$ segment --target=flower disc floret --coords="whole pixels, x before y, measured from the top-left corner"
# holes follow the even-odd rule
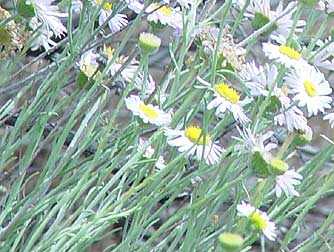
[[[316,88],[313,82],[308,80],[305,80],[304,83],[305,90],[308,95],[312,97],[316,95]]]
[[[256,211],[250,215],[249,218],[251,222],[255,225],[257,229],[261,231],[265,229],[267,227],[267,223],[265,219],[262,218],[261,214],[257,211]]]
[[[158,113],[150,106],[144,104],[140,104],[139,107],[139,108],[143,113],[144,114],[148,117],[153,118],[155,119],[159,117]]]
[[[194,143],[197,143],[201,145],[204,143],[206,145],[208,145],[210,143],[211,139],[210,135],[207,134],[205,137],[205,142],[204,140],[203,133],[202,129],[197,126],[190,126],[185,129],[185,135],[188,139]]]
[[[288,46],[284,45],[280,45],[279,48],[279,52],[289,57],[289,58],[298,60],[301,59],[301,54],[299,53],[294,49]]]
[[[233,103],[236,104],[239,102],[240,98],[240,97],[237,91],[229,86],[229,85],[223,82],[214,86],[215,91],[220,94],[220,95],[228,100]]]

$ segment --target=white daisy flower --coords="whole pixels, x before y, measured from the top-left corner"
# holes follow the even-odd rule
[[[301,194],[295,190],[294,186],[298,185],[300,184],[303,177],[293,169],[287,171],[281,175],[276,176],[275,179],[276,183],[275,187],[276,195],[278,197],[282,196],[281,195],[283,191],[287,197],[292,196],[297,196],[297,197]]]
[[[267,214],[267,213],[264,212],[258,209],[243,201],[241,202],[242,203],[237,205],[237,214],[238,216],[247,217],[249,221],[253,224],[256,229],[264,234],[269,240],[274,241],[276,241],[275,240],[277,236],[276,231],[276,227],[274,222],[271,222]]]
[[[154,92],[155,88],[155,81],[152,76],[152,75],[149,74],[147,80],[145,84],[145,87],[143,87],[143,76],[141,75],[139,79],[135,83],[135,87],[141,91],[145,89],[145,93],[148,95],[152,94]]]
[[[29,25],[33,31],[35,31],[40,27],[42,27],[39,34],[34,39],[30,47],[31,50],[33,51],[38,50],[41,46],[47,50],[51,49],[51,47],[56,45],[58,44],[51,39],[52,33],[50,34],[46,28],[46,27],[41,24],[38,20],[37,17],[34,17],[30,20]]]
[[[90,50],[82,54],[82,55],[79,62],[77,64],[81,71],[89,78],[93,77],[93,75],[96,75],[98,71],[98,67],[99,65],[97,61],[97,60],[99,57],[99,55],[92,50]]]
[[[216,84],[212,89],[210,83],[209,83],[199,77],[196,79],[198,79],[202,85],[196,86],[198,88],[207,88],[214,92],[215,98],[208,104],[207,109],[210,110],[216,107],[216,113],[215,111],[216,116],[222,116],[227,109],[232,113],[235,120],[241,123],[244,123],[250,120],[248,118],[245,114],[242,107],[242,103],[246,100],[240,102],[240,96],[238,92],[227,84],[228,83],[223,82]]]
[[[309,114],[308,116],[317,115],[319,111],[323,113],[325,109],[330,108],[331,106],[332,98],[329,96],[332,92],[329,83],[326,81],[324,76],[319,70],[312,66],[304,64],[303,67],[298,68],[298,70],[294,69],[288,73],[284,80],[285,80],[286,85],[290,87],[289,92],[295,95],[293,98],[294,101],[298,101],[298,106],[302,107],[306,106]]]
[[[305,131],[308,126],[307,123],[307,118],[306,118],[301,110],[295,106],[293,106],[289,108],[281,108],[280,110],[280,114],[279,114],[274,117],[274,121],[276,125],[285,126],[286,126],[289,132],[293,132],[297,130]]]
[[[249,89],[252,96],[261,96],[259,95],[267,96],[269,93],[269,87],[273,87],[272,86],[276,79],[278,74],[277,67],[274,65],[270,65],[266,64],[263,66],[257,66],[255,62],[251,61],[244,64],[243,67],[242,71],[238,73],[245,83]]]
[[[150,144],[146,149],[143,155],[143,157],[148,158],[146,159],[151,159],[153,156],[155,151]],[[160,170],[161,169],[162,169],[166,166],[165,161],[162,155],[160,155],[157,159],[156,164],[155,162],[155,167]],[[139,151],[146,145],[147,141],[142,138],[139,138],[139,142],[137,150]]]
[[[127,64],[120,74],[116,79],[116,81],[123,82],[131,82],[135,75],[135,73],[138,67],[138,63],[136,60],[132,60],[129,64]],[[111,64],[109,69],[108,70],[109,74],[111,74],[111,76],[114,76],[127,60],[129,58],[128,57],[121,55],[114,60],[113,64]],[[104,46],[103,50],[103,54],[107,57],[107,62],[111,61],[114,55],[115,49],[110,47]],[[140,77],[141,76],[137,76],[135,80],[135,83],[140,83],[138,84],[134,84],[138,86],[142,81]]]
[[[190,126],[183,130],[178,130],[166,129],[164,133],[167,137],[167,141],[169,145],[178,147],[178,151],[182,153],[187,151],[187,155],[190,156],[195,155],[197,160],[202,160],[202,155],[208,165],[213,165],[217,163],[221,157],[221,154],[223,150],[217,143],[219,142],[212,142],[211,137],[207,132],[204,139],[203,133],[202,129],[196,126]]]
[[[194,5],[194,0],[176,0],[180,5],[186,8],[190,8],[191,5]],[[168,0],[163,0],[164,3],[168,4],[171,2]]]
[[[67,33],[67,29],[66,28],[61,21],[61,17],[62,18],[68,17],[68,13],[61,13],[57,5],[52,5],[53,1],[45,0],[26,0],[26,4],[30,5],[31,3],[34,8],[35,14],[39,20],[43,23],[44,28],[43,26],[42,28],[46,29],[46,30],[48,34],[48,38],[52,37],[52,35],[59,37],[63,36]]]
[[[334,1],[332,0],[319,0],[317,4],[316,8],[323,11],[326,11],[327,14],[329,14],[333,12],[334,12]]]
[[[237,137],[233,136],[232,138],[240,142],[240,144],[235,145],[235,146],[234,150],[239,154],[237,155],[244,154],[252,154],[256,152],[260,152],[263,157],[268,161],[270,160],[272,156],[270,152],[273,149],[277,148],[277,144],[269,142],[270,143],[264,144],[273,136],[274,132],[272,131],[268,131],[267,133],[263,134],[257,134],[247,127],[248,128],[243,128],[243,130],[238,129],[240,136],[241,137]]]
[[[271,34],[271,38],[276,39],[272,35],[277,36],[283,36],[286,38],[288,37],[290,32],[293,25],[293,15],[297,8],[297,4],[294,2],[290,2],[283,10],[283,3],[284,2],[280,1],[276,10],[271,10],[270,0],[250,0],[248,7],[247,5],[245,16],[252,20],[252,25],[256,30],[262,27],[268,23],[280,17],[273,25],[270,30]],[[298,33],[302,32],[303,28],[306,23],[304,20],[298,20],[296,25],[295,32]],[[237,0],[233,2],[241,9],[245,6],[247,0]],[[286,9],[291,9],[291,11],[287,13],[283,13]]]
[[[140,100],[139,96],[133,95],[132,95],[124,100],[127,108],[132,111],[135,116],[139,116],[143,121],[144,123],[148,123],[153,124],[158,126],[167,125],[170,123],[171,119],[171,113],[167,113],[161,110],[160,110],[158,106],[154,106],[150,104],[146,104],[142,101]]]
[[[311,61],[311,63],[321,69],[327,70],[334,71],[334,58],[333,60],[334,52],[334,42],[329,42],[333,39],[330,37],[323,41],[319,39],[316,43],[319,48],[313,52],[311,52],[311,53],[313,57]]]
[[[330,113],[326,115],[322,118],[325,120],[328,120],[331,128],[334,128],[334,113]]]
[[[288,68],[302,66],[300,65],[306,64],[306,61],[303,59],[301,54],[291,47],[288,46],[284,44],[279,45],[275,45],[270,43],[263,43],[263,50],[268,59],[276,61],[282,64],[286,67]]]
[[[122,0],[126,2],[128,6],[127,7],[132,10],[136,13],[137,13],[137,14],[141,12],[144,7],[144,0]]]
[[[111,31],[111,33],[114,33],[119,31],[128,24],[128,20],[126,15],[124,14],[117,13],[108,21],[108,25]],[[112,9],[112,4],[108,2],[106,2],[102,7],[101,12],[99,18],[99,24],[100,26],[107,21],[112,14],[113,10]],[[94,0],[95,5],[100,6],[103,2],[103,0]]]
[[[146,13],[148,13],[147,20],[151,22],[163,24],[161,25],[167,25],[172,27],[177,30],[182,30],[183,26],[182,19],[182,15],[179,9],[180,8],[174,8],[164,5],[160,5],[159,3],[155,2],[147,6]]]

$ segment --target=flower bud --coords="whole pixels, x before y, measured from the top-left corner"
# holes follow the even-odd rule
[[[160,38],[151,33],[141,33],[139,37],[139,46],[142,51],[143,54],[152,54],[156,52],[159,48],[161,44],[161,42]]]
[[[224,250],[222,251],[227,252],[235,252],[240,251],[244,241],[242,237],[240,235],[232,233],[223,233],[219,235],[218,239],[220,244]]]
[[[269,170],[269,172],[273,175],[280,175],[284,173],[288,170],[289,167],[287,163],[279,159],[278,159],[275,158],[270,161]]]

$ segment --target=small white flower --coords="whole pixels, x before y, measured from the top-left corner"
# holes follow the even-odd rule
[[[246,85],[249,89],[252,96],[260,96],[258,95],[268,96],[269,92],[269,88],[272,87],[277,77],[278,71],[277,72],[277,67],[274,65],[270,65],[266,64],[263,66],[257,66],[255,62],[251,61],[244,64],[241,72],[238,73],[240,76],[244,81]]]
[[[249,121],[248,117],[246,115],[243,110],[242,105],[242,101],[240,101],[240,97],[238,92],[227,84],[228,83],[223,82],[216,84],[212,89],[209,83],[205,81],[200,78],[198,78],[203,86],[196,86],[199,88],[207,88],[214,92],[215,98],[207,105],[207,109],[210,110],[216,107],[216,113],[215,111],[216,116],[223,116],[226,110],[232,112],[234,119],[239,122],[242,123]]]
[[[132,10],[136,13],[137,13],[137,14],[141,12],[144,7],[144,0],[122,0],[124,1],[128,4],[128,8]]]
[[[323,113],[325,109],[330,108],[331,106],[332,99],[329,95],[333,92],[329,84],[325,79],[324,75],[320,71],[314,67],[309,65],[304,65],[302,68],[294,69],[288,73],[284,80],[286,84],[290,87],[289,92],[295,95],[293,98],[294,101],[298,101],[298,106],[302,107],[306,106],[309,114],[308,116],[317,115],[319,111]]]
[[[82,54],[82,55],[79,62],[76,63],[79,68],[88,78],[92,78],[94,79],[99,72],[98,69],[99,64],[98,64],[97,60],[99,56],[99,55],[92,50],[90,50]]]
[[[116,79],[116,81],[123,82],[131,82],[135,75],[135,73],[138,67],[138,63],[136,60],[132,60],[131,62],[127,64],[120,74]],[[117,57],[111,65],[108,71],[111,76],[114,76],[128,59],[128,57],[124,56],[120,55],[122,56]],[[114,53],[115,49],[108,47],[104,46],[103,50],[103,54],[107,57],[107,62],[111,61],[114,55]],[[139,86],[142,81],[140,76],[137,76],[135,80],[135,84],[135,85]],[[136,84],[137,82],[140,84]]]
[[[334,128],[334,113],[330,113],[326,115],[322,118],[325,120],[329,120],[330,127],[333,128]]]
[[[319,0],[317,4],[316,8],[323,11],[326,11],[327,14],[329,14],[333,12],[334,12],[334,1],[332,0]]]
[[[287,197],[292,196],[299,196],[299,193],[295,190],[294,186],[298,185],[300,184],[303,177],[293,169],[287,171],[281,175],[276,176],[275,179],[276,183],[275,187],[276,195],[278,197],[282,196],[281,195],[283,191]]]
[[[237,128],[239,132],[240,136],[241,137],[237,137],[233,136],[232,138],[240,142],[239,144],[235,145],[235,151],[239,154],[252,154],[256,152],[260,152],[263,157],[268,161],[270,160],[272,156],[270,152],[271,150],[276,148],[277,144],[269,142],[270,143],[264,144],[267,140],[271,138],[274,133],[275,132],[269,131],[264,134],[257,134],[254,132],[249,128],[243,128],[242,132],[239,128]]]
[[[160,170],[161,169],[162,169],[166,166],[164,158],[160,155],[157,159],[156,164],[155,162],[155,167]],[[149,145],[145,151],[143,155],[145,158],[150,159],[153,157],[155,150]],[[142,138],[139,138],[139,142],[137,150],[139,151],[146,145],[147,141]]]
[[[323,41],[319,39],[316,43],[319,48],[313,52],[311,52],[313,58],[311,61],[312,64],[320,68],[321,69],[334,71],[334,58],[333,60],[334,52],[334,42],[330,42],[333,40],[332,39],[330,36],[325,40]]]
[[[286,67],[289,68],[293,67],[294,68],[299,67],[307,62],[303,59],[301,54],[291,47],[288,46],[283,44],[279,45],[275,45],[270,43],[263,43],[263,50],[265,54],[270,60],[274,60],[282,64]]]
[[[111,33],[114,33],[119,31],[125,26],[128,24],[128,20],[126,15],[124,14],[117,13],[108,21],[108,25],[111,31]],[[109,18],[112,14],[113,10],[112,9],[112,4],[108,2],[106,2],[102,7],[101,12],[99,18],[99,24],[100,26],[109,19]],[[94,0],[95,4],[95,5],[99,6],[101,5],[103,1],[101,0]]]
[[[178,151],[182,153],[187,151],[187,155],[190,156],[195,155],[197,160],[202,160],[202,154],[207,164],[212,165],[216,164],[219,160],[221,158],[221,154],[223,150],[220,146],[217,145],[217,142],[213,142],[210,135],[207,133],[204,140],[203,132],[201,128],[194,126],[190,126],[183,130],[178,130],[166,129],[164,133],[167,137],[167,141],[169,145],[178,147]]]
[[[305,131],[308,126],[307,125],[307,119],[303,114],[303,113],[300,109],[295,106],[293,106],[289,108],[281,108],[280,110],[280,114],[274,117],[274,122],[279,125],[282,126],[286,125],[289,132],[292,132],[296,130],[300,130]]]
[[[277,236],[276,231],[276,227],[274,222],[271,222],[267,214],[267,213],[264,212],[258,209],[243,201],[239,205],[238,203],[237,208],[238,216],[247,217],[250,222],[256,227],[256,229],[263,233],[269,240],[273,241],[275,240]]]
[[[38,19],[45,25],[45,29],[47,30],[49,35],[49,39],[53,34],[57,37],[59,37],[63,36],[67,33],[67,29],[66,28],[62,23],[60,19],[60,18],[64,18],[68,16],[68,15],[69,14],[60,12],[58,6],[56,5],[52,5],[53,1],[45,0],[27,0],[26,3],[28,4],[32,4],[34,8],[35,13]]]
[[[177,30],[182,30],[183,26],[182,19],[182,15],[179,9],[180,8],[174,8],[164,5],[160,5],[159,3],[155,2],[147,6],[146,13],[148,13],[147,20],[151,22],[158,23],[158,22],[162,24],[163,25],[167,25],[172,27]]]
[[[132,111],[135,116],[139,116],[143,121],[145,123],[150,123],[158,126],[167,125],[170,123],[171,119],[171,113],[167,113],[161,110],[160,110],[158,106],[154,106],[150,104],[146,104],[140,100],[139,96],[133,95],[132,95],[124,100],[127,108]]]
[[[245,16],[252,19],[253,25],[258,24],[254,28],[258,29],[270,22],[280,17],[273,25],[271,34],[271,38],[275,39],[274,35],[275,36],[283,36],[286,38],[288,37],[290,32],[293,25],[293,15],[297,8],[297,4],[294,2],[290,2],[283,10],[283,2],[280,0],[276,10],[271,10],[270,0],[250,0],[248,7],[247,5]],[[305,25],[307,23],[303,20],[298,20],[295,29],[295,33],[300,33]],[[247,0],[235,0],[234,2],[240,10],[245,6]],[[289,12],[283,15],[283,13],[286,9],[293,9]]]

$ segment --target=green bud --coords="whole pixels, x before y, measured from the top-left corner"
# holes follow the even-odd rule
[[[223,233],[219,235],[218,239],[220,244],[224,250],[222,251],[227,252],[235,252],[240,251],[244,241],[242,237],[238,234],[230,233]]]
[[[289,167],[287,163],[279,159],[278,159],[275,158],[270,161],[269,170],[269,172],[273,175],[280,175],[284,173],[288,170]]]
[[[20,16],[27,18],[31,18],[35,16],[35,12],[34,7],[32,3],[30,4],[26,4],[26,0],[18,0],[16,5],[16,9]]]
[[[161,44],[161,42],[160,38],[151,33],[141,33],[139,37],[139,46],[142,51],[143,54],[152,54],[156,52],[159,48]]]

